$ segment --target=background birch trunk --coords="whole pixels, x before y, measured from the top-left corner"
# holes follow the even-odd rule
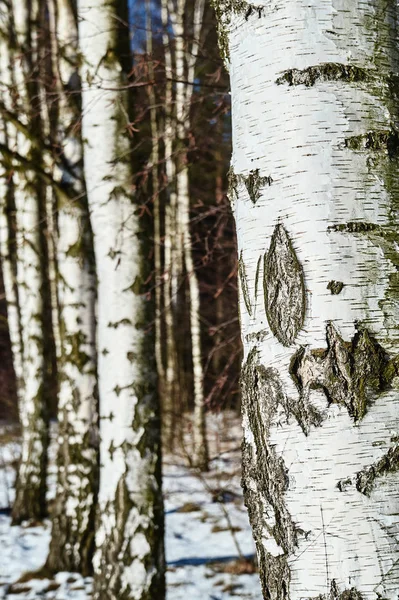
[[[179,383],[179,354],[177,348],[175,324],[178,292],[182,274],[182,255],[177,228],[177,217],[176,213],[177,205],[175,179],[176,172],[173,151],[173,144],[176,132],[174,115],[172,54],[169,21],[168,0],[161,0],[161,16],[163,28],[163,45],[165,65],[165,92],[164,102],[165,112],[163,132],[166,188],[164,247],[164,278],[163,293],[165,332],[165,390],[162,407],[163,448],[171,452],[176,444],[175,428],[177,416],[181,407],[181,397]]]
[[[2,171],[0,181],[1,189],[0,194],[1,210],[0,245],[1,263],[7,307],[7,319],[10,336],[14,368],[16,376],[18,398],[20,403],[23,397],[22,392],[24,383],[23,374],[23,352],[19,294],[17,284],[17,269],[16,218],[15,209],[13,165],[11,157],[3,156],[1,162]],[[1,27],[0,34],[0,72],[2,108],[0,142],[4,148],[12,147],[16,144],[17,130],[7,119],[3,111],[12,111],[12,85],[11,36],[10,7],[9,3],[3,0],[0,4]]]
[[[240,305],[244,361],[242,372],[243,448],[243,485],[259,559],[264,598],[276,600],[328,599],[397,600],[399,585],[398,533],[399,529],[398,470],[399,385],[398,232],[399,187],[398,180],[398,3],[375,0],[344,2],[314,0],[303,2],[274,0],[253,5],[246,2],[215,0],[221,48],[230,69],[232,94],[233,142],[231,194],[237,226],[241,296]]]
[[[42,159],[41,152],[31,139],[41,139],[40,97],[38,79],[38,61],[40,40],[37,28],[40,8],[37,2],[12,2],[10,16],[12,20],[12,32],[18,53],[20,64],[16,61],[17,51],[12,58],[14,83],[16,87],[16,105],[30,133],[29,137],[19,131],[17,135],[17,159],[14,163],[15,175],[15,195],[18,260],[18,288],[19,292],[23,351],[23,373],[25,384],[19,410],[22,429],[22,451],[16,486],[16,496],[13,508],[13,522],[18,523],[25,519],[40,519],[47,513],[45,501],[49,413],[48,409],[52,387],[52,328],[44,325],[50,310],[49,297],[47,247],[46,233],[45,186],[38,173],[42,171]]]
[[[101,458],[99,500],[99,515],[94,562],[95,576],[94,599],[162,600],[165,594],[160,449],[160,424],[156,388],[156,375],[153,337],[149,328],[153,315],[144,284],[152,270],[148,256],[151,236],[132,196],[132,161],[129,136],[129,117],[125,96],[121,88],[124,82],[120,59],[129,55],[128,47],[120,47],[127,35],[127,29],[120,25],[127,20],[115,7],[128,7],[115,1],[105,4],[100,0],[79,0],[78,7],[80,48],[83,56],[82,79],[83,138],[85,142],[85,176],[93,231],[98,280],[98,327],[97,331],[100,410],[100,454]]]
[[[200,299],[198,279],[193,260],[190,226],[190,201],[189,178],[186,150],[187,139],[190,128],[190,111],[195,72],[196,59],[198,53],[204,10],[204,0],[196,0],[193,9],[193,43],[185,50],[185,32],[184,21],[186,5],[185,0],[176,0],[176,10],[170,13],[175,39],[176,101],[176,139],[177,147],[176,192],[177,213],[176,224],[176,235],[180,240],[184,264],[188,279],[188,290],[193,376],[193,392],[194,407],[193,430],[193,465],[203,470],[207,469],[209,459],[206,435],[203,381],[202,351],[200,331]]]
[[[77,67],[78,47],[78,36],[76,19],[70,0],[55,0],[50,4],[51,30],[53,41],[58,94],[58,115],[56,147],[58,167],[56,177],[66,193],[58,197],[58,241],[57,245],[58,281],[58,296],[60,304],[60,334],[58,422],[59,432],[57,496],[52,516],[52,534],[47,566],[52,571],[78,571],[85,575],[90,574],[92,569],[91,563],[94,546],[94,519],[98,488],[98,424],[95,323],[96,282],[91,230],[83,174],[83,150],[79,123],[81,116],[79,97],[80,83]]]

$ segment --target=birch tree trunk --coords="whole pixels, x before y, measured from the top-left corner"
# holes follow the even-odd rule
[[[161,16],[163,28],[163,42],[165,66],[165,97],[164,101],[165,113],[163,134],[165,162],[166,190],[167,199],[165,209],[164,256],[164,281],[163,292],[165,331],[166,340],[165,347],[165,390],[162,407],[162,413],[163,447],[171,452],[176,444],[175,427],[181,397],[179,385],[179,355],[177,351],[176,334],[176,313],[179,282],[182,276],[182,254],[180,240],[177,230],[177,212],[176,183],[175,178],[176,172],[173,151],[173,145],[176,129],[174,117],[172,55],[169,22],[168,0],[161,0]]]
[[[0,194],[1,209],[0,234],[0,250],[4,285],[7,307],[7,320],[9,329],[14,368],[16,376],[18,401],[21,402],[23,398],[23,354],[19,296],[17,284],[17,265],[16,226],[15,203],[14,193],[15,191],[12,160],[3,156],[1,161]],[[6,110],[12,110],[11,92],[13,83],[12,74],[10,43],[10,8],[6,1],[0,1],[0,8],[1,25],[0,34],[0,66],[1,96],[3,105]],[[16,142],[16,130],[3,114],[1,120],[0,142],[5,148],[12,147]]]
[[[161,480],[159,408],[157,403],[153,337],[149,328],[154,314],[144,286],[151,269],[148,258],[151,236],[132,196],[132,163],[128,131],[129,119],[125,95],[120,89],[124,82],[119,56],[119,45],[128,31],[118,27],[125,17],[117,13],[117,0],[105,4],[100,0],[78,0],[80,50],[83,56],[82,80],[83,138],[85,142],[85,176],[93,231],[98,280],[98,327],[97,331],[100,410],[100,457],[99,521],[96,538],[94,598],[104,600],[163,600],[165,592]]]
[[[192,351],[194,403],[193,438],[193,465],[203,470],[207,470],[209,457],[206,434],[203,383],[202,351],[200,331],[200,297],[198,279],[194,266],[190,228],[190,199],[188,165],[185,145],[190,126],[190,110],[193,86],[186,83],[186,76],[188,82],[194,82],[195,69],[204,10],[204,0],[196,0],[194,7],[193,30],[193,42],[189,50],[185,53],[184,46],[184,30],[185,0],[177,0],[177,7],[172,19],[175,37],[176,89],[176,126],[178,153],[178,163],[176,177],[177,224],[177,235],[181,238],[182,253],[188,278],[189,290],[191,347]]]
[[[46,237],[45,185],[38,174],[42,167],[42,155],[31,139],[41,140],[41,126],[38,81],[39,38],[37,29],[40,9],[39,2],[13,1],[10,10],[14,36],[21,63],[17,66],[15,59],[16,53],[11,58],[14,69],[13,74],[17,100],[16,105],[29,132],[29,137],[20,131],[16,135],[17,159],[14,164],[15,174],[16,237],[18,250],[17,284],[19,293],[23,356],[22,354],[24,385],[19,408],[22,431],[22,450],[16,485],[16,496],[12,514],[14,524],[26,519],[41,519],[47,512],[45,503],[49,415],[48,410],[52,376],[51,369],[51,318],[48,324],[49,306],[48,267]]]
[[[215,0],[221,49],[229,65],[232,91],[233,143],[231,194],[237,226],[241,296],[240,305],[244,361],[242,372],[243,450],[243,487],[258,553],[264,598],[270,600],[397,600],[399,585],[399,446],[399,359],[398,150],[398,3],[373,0],[346,2],[331,0],[247,2]]]
[[[52,571],[78,571],[86,575],[92,571],[91,563],[94,546],[94,519],[98,488],[98,424],[95,323],[96,282],[90,223],[82,170],[83,150],[79,124],[81,116],[78,98],[80,84],[77,68],[77,25],[70,0],[56,0],[50,6],[51,25],[56,63],[59,97],[59,108],[57,150],[59,158],[58,178],[66,193],[58,201],[58,219],[59,231],[57,249],[58,261],[58,294],[61,311],[59,374],[58,426],[59,434],[57,495],[52,518],[52,534],[47,566]]]

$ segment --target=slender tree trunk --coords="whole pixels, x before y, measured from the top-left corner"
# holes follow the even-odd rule
[[[151,268],[148,258],[151,238],[132,196],[132,164],[129,135],[129,120],[124,93],[119,90],[123,82],[118,45],[128,32],[117,25],[125,18],[116,12],[117,1],[105,4],[100,0],[79,0],[78,5],[80,46],[83,57],[82,79],[83,137],[87,141],[85,147],[85,176],[93,231],[98,280],[98,325],[97,329],[100,409],[100,448],[101,464],[99,498],[99,515],[94,562],[95,576],[94,598],[104,600],[162,600],[165,594],[160,449],[160,424],[156,388],[156,375],[153,338],[149,327],[154,314],[144,286]]]
[[[257,547],[264,598],[276,600],[378,600],[397,600],[399,585],[398,524],[399,453],[397,432],[399,427],[398,358],[398,210],[399,206],[398,159],[398,3],[373,0],[346,3],[314,0],[305,3],[276,1],[258,6],[243,3],[216,1],[221,48],[230,66],[233,114],[233,145],[231,193],[237,225],[241,298],[240,305],[244,359],[242,372],[243,448],[243,489]]]
[[[203,4],[202,0],[196,2],[194,10],[194,43],[187,58],[185,58],[184,45],[184,18],[185,0],[178,0],[176,13],[173,21],[176,40],[176,93],[177,143],[179,152],[176,189],[177,197],[177,235],[181,236],[183,257],[189,284],[190,325],[193,372],[194,404],[193,439],[194,448],[192,461],[193,465],[203,470],[208,469],[208,449],[206,435],[203,381],[202,350],[200,332],[200,299],[198,279],[194,266],[190,228],[190,198],[188,168],[185,147],[190,121],[190,109],[192,90],[188,91],[185,76],[190,77],[194,80],[195,61],[198,50],[198,38],[200,34],[203,14]]]
[[[17,284],[17,268],[16,223],[14,191],[15,191],[12,160],[3,157],[0,163],[2,172],[0,179],[1,190],[0,195],[1,208],[0,235],[0,250],[4,285],[7,307],[7,318],[10,336],[14,368],[16,376],[18,400],[22,402],[24,381],[23,374],[23,351],[19,296]],[[1,96],[5,109],[12,110],[11,92],[13,83],[12,76],[10,42],[10,5],[3,0],[0,4],[1,27],[0,36],[0,76],[2,92]],[[1,120],[0,143],[8,148],[16,144],[17,132],[14,126],[8,122],[3,114]]]
[[[165,165],[167,200],[165,210],[164,259],[164,313],[166,342],[165,347],[166,354],[165,377],[165,392],[162,416],[163,438],[164,447],[169,450],[173,450],[176,440],[175,430],[177,415],[181,413],[181,392],[179,384],[179,356],[176,337],[177,325],[177,302],[179,291],[179,283],[182,278],[183,262],[180,238],[177,229],[176,170],[173,152],[173,142],[176,136],[176,129],[174,115],[174,99],[172,83],[173,76],[168,4],[168,0],[162,0],[161,7],[161,13],[163,28],[163,41],[165,65],[165,113],[163,137],[164,141]]]
[[[56,67],[59,92],[59,110],[57,150],[65,168],[59,170],[59,179],[67,194],[59,198],[58,215],[59,231],[57,253],[59,274],[58,283],[61,323],[60,331],[61,351],[59,359],[59,390],[58,413],[59,434],[57,495],[52,520],[52,534],[47,566],[52,571],[78,571],[86,575],[92,571],[91,562],[94,546],[94,519],[98,488],[98,425],[95,323],[96,283],[90,223],[82,170],[83,151],[79,123],[81,116],[78,99],[79,89],[79,76],[77,70],[77,23],[69,0],[55,0],[50,7],[51,25],[57,60]]]
[[[156,102],[156,97],[154,86],[150,85],[147,91],[149,104],[152,145],[151,164],[154,230],[154,256],[155,278],[155,355],[158,379],[158,390],[162,413],[163,440],[167,441],[170,434],[170,429],[169,425],[171,409],[170,404],[171,398],[168,393],[164,363],[167,345],[163,344],[163,331],[164,327],[163,306],[162,300],[164,295],[163,291],[164,285],[161,243],[161,219],[159,173],[159,131]],[[147,32],[146,39],[146,46],[149,80],[154,82],[153,54],[152,39],[153,35],[151,14],[152,8],[150,2],[146,0],[146,28]]]
[[[40,519],[47,513],[45,504],[49,415],[48,410],[51,387],[51,318],[48,324],[49,307],[48,302],[49,295],[47,263],[45,199],[45,187],[35,171],[41,168],[41,153],[23,133],[17,133],[17,148],[19,156],[24,157],[31,166],[22,171],[21,164],[15,164],[15,195],[18,259],[18,276],[23,354],[23,375],[25,383],[19,409],[22,428],[22,450],[16,485],[16,494],[13,510],[13,522],[18,523],[25,519]],[[41,140],[41,125],[37,76],[37,61],[39,46],[37,27],[39,20],[39,6],[37,2],[20,2],[13,2],[14,28],[18,51],[22,57],[22,64],[18,68],[14,60],[14,79],[20,100],[18,107],[33,136]]]

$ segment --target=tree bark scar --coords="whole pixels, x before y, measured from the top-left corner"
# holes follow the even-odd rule
[[[284,402],[284,394],[277,373],[272,369],[267,369],[258,363],[258,352],[254,348],[250,353],[241,373],[242,404],[243,420],[247,423],[250,439],[245,435],[242,446],[243,456],[243,467],[242,486],[259,558],[260,574],[264,597],[279,600],[287,600],[289,587],[289,570],[287,558],[297,545],[297,531],[284,501],[284,494],[289,484],[286,466],[282,458],[278,456],[268,440],[270,424],[278,404]],[[266,537],[270,542],[270,548],[265,542]]]
[[[346,407],[350,416],[357,422],[362,419],[367,410],[367,390],[371,388],[375,392],[380,393],[389,387],[398,370],[398,357],[390,358],[388,354],[366,329],[359,329],[350,342],[343,341],[332,323],[328,323],[326,332],[327,349],[310,349],[302,348],[295,353],[291,361],[290,372],[302,398],[308,399],[311,389],[323,389],[329,403],[335,403]]]
[[[345,81],[350,83],[369,82],[375,78],[374,72],[354,65],[338,63],[321,63],[321,64],[310,66],[305,69],[290,69],[285,71],[277,78],[276,82],[278,85],[287,84],[290,86],[303,85],[307,87],[313,87],[317,82],[332,81]]]
[[[242,293],[245,305],[247,309],[248,314],[252,317],[252,308],[249,295],[248,281],[245,264],[243,258],[243,253],[241,249],[240,257],[238,263],[238,271],[240,279]]]
[[[306,300],[303,269],[299,262],[287,232],[282,224],[277,224],[273,233],[269,250],[265,256],[264,271],[264,291],[266,315],[272,332],[283,345],[288,346],[292,344],[303,325],[305,316],[305,306]]]

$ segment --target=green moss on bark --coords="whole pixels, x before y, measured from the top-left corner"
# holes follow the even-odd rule
[[[399,134],[394,128],[389,130],[375,131],[369,131],[360,135],[350,137],[345,139],[345,147],[354,151],[385,152],[391,159],[399,155]]]
[[[276,82],[278,85],[287,84],[290,86],[303,85],[307,87],[313,87],[317,82],[334,81],[342,81],[350,83],[367,82],[373,80],[374,76],[373,72],[355,65],[338,63],[322,63],[320,64],[311,66],[304,69],[290,69],[285,71],[277,78]]]

